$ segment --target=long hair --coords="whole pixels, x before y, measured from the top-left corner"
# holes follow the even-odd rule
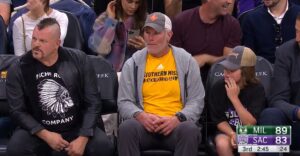
[[[135,22],[135,23],[133,27],[135,29],[142,29],[143,26],[147,15],[147,1],[145,0],[139,0],[139,6],[134,15],[133,14]],[[116,16],[117,18],[121,18],[122,19],[124,15],[122,14],[124,14],[124,10],[122,6],[121,0],[116,0]]]
[[[41,0],[44,5],[44,11],[47,13],[49,11],[50,5],[49,7],[50,3],[50,0]]]
[[[259,83],[259,81],[256,77],[255,68],[254,66],[250,67],[241,67],[241,74],[240,87],[242,88],[246,87],[246,86],[251,84],[255,84]]]

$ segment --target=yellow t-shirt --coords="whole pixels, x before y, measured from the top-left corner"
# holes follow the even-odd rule
[[[146,65],[143,84],[142,89],[144,105],[144,112],[156,114],[162,116],[173,116],[177,112],[181,110],[183,106],[181,102],[179,81],[174,58],[171,48],[167,54],[159,58],[154,57],[149,54],[147,56]]]

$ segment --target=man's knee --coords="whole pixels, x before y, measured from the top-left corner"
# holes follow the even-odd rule
[[[267,108],[260,114],[259,123],[261,125],[278,125],[287,124],[285,123],[286,121],[286,117],[284,113],[284,112],[277,108]]]
[[[33,149],[27,148],[29,147],[25,145],[29,143],[26,142],[30,140],[28,139],[32,139],[32,137],[30,133],[24,130],[16,130],[10,139],[7,148],[7,152],[9,156],[17,156],[24,155],[24,153],[31,152],[29,151],[33,152]]]
[[[198,140],[201,136],[199,135],[201,135],[200,131],[201,133],[201,128],[196,125],[195,123],[191,122],[187,121],[189,122],[184,122],[180,123],[178,127],[176,128],[178,128],[178,132],[179,136],[181,136],[185,137],[190,136],[192,138],[198,138]]]
[[[231,149],[230,138],[227,136],[223,134],[220,134],[215,137],[216,148],[219,150],[226,150]]]
[[[137,134],[137,130],[141,128],[142,128],[142,126],[137,120],[133,119],[129,119],[127,120],[126,120],[120,124],[119,129],[119,135],[128,135],[132,134],[136,135]]]
[[[88,146],[87,151],[88,155],[92,156],[95,155],[103,155],[112,156],[114,153],[114,149],[115,151],[114,145],[111,140],[107,137],[105,133],[99,129],[96,129],[93,137],[89,143]]]

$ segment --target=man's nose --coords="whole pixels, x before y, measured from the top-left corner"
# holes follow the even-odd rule
[[[227,0],[225,1],[229,4],[233,4],[235,0]]]
[[[150,41],[154,40],[153,39],[154,34],[153,36],[153,34],[149,34],[149,36],[148,36]]]

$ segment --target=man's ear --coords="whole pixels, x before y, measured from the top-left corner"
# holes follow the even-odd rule
[[[59,38],[56,43],[57,47],[59,47],[61,43],[61,40]]]
[[[170,30],[171,31],[167,31],[167,33],[168,39],[167,37],[169,43],[171,38],[172,38],[173,34],[174,33]]]

